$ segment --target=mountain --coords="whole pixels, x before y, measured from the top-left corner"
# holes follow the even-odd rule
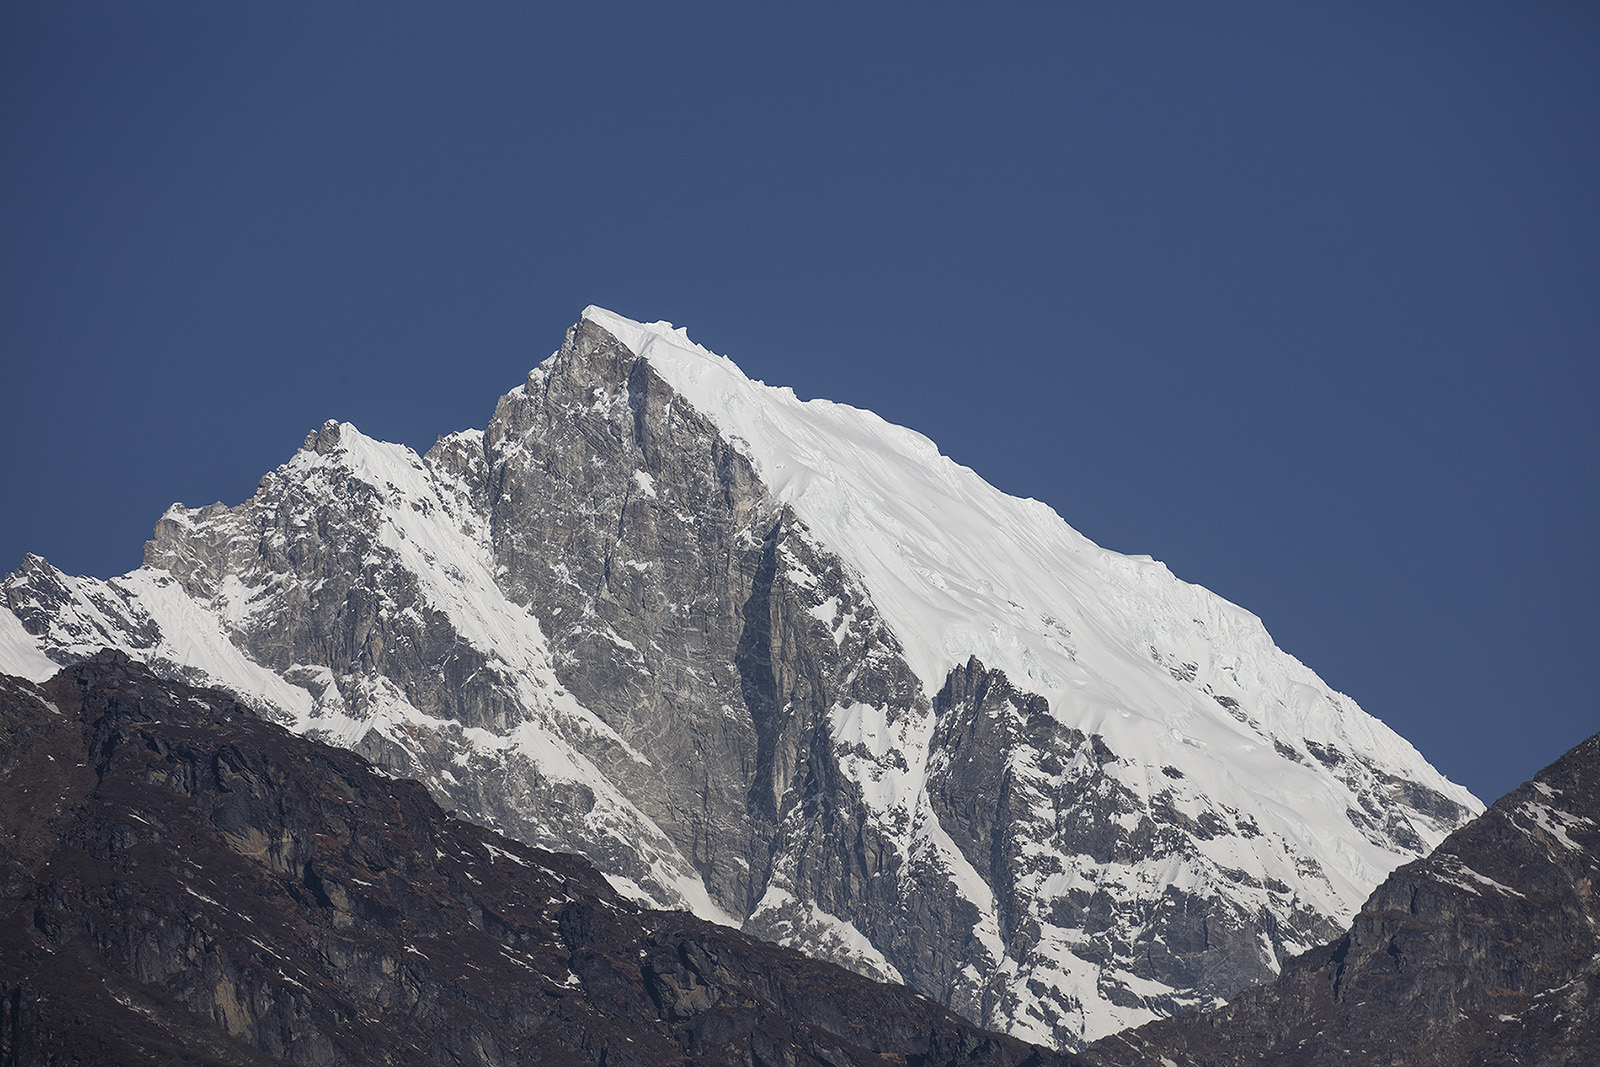
[[[1483,809],[1391,731],[1274,645],[1259,619],[1149,560],[1097,548],[1042,503],[1005,496],[917,434],[860,410],[756,383],[664,322],[645,325],[590,307],[554,354],[499,400],[486,428],[444,436],[424,457],[330,421],[239,506],[173,507],[158,521],[140,569],[110,580],[68,576],[34,556],[0,585],[0,668],[37,680],[108,645],[177,680],[226,688],[266,719],[359,753],[394,775],[419,780],[446,808],[533,845],[585,855],[629,899],[695,914],[916,989],[980,1024],[1061,1048],[1221,999],[1276,975],[1281,961],[1337,935],[1381,878]]]
[[[1582,743],[1451,836],[1426,858],[1400,867],[1373,893],[1342,938],[1288,962],[1276,983],[1248,991],[1218,1010],[1169,1019],[1097,1042],[1087,1057],[1094,1065],[1220,1067],[1395,1063],[1425,1067],[1496,1065],[1586,1067],[1600,1048],[1600,859],[1600,734]]]
[[[226,695],[159,680],[121,653],[106,651],[39,686],[0,676],[0,954],[0,1063],[15,1067],[57,1064],[379,1065],[582,1063],[647,1066],[741,1064],[1047,1067],[1061,1058],[972,1025],[902,987],[886,986],[684,914],[643,912],[627,902],[583,859],[536,850],[448,816],[415,783],[383,778],[361,758],[254,719]]]

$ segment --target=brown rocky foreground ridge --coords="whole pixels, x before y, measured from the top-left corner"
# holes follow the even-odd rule
[[[159,680],[121,653],[105,652],[65,670],[42,686],[0,675],[0,1065],[20,1067],[48,1064],[602,1064],[965,1065],[1049,1065],[1071,1060],[977,1028],[927,999],[682,914],[640,910],[623,899],[583,859],[536,850],[445,814],[417,784],[380,776],[360,756],[304,739],[254,717],[224,694]]]
[[[158,679],[120,653],[104,652],[39,685],[0,675],[0,1067],[58,1064],[448,1064],[1037,1065],[1232,1067],[1274,1064],[1593,1065],[1600,1031],[1600,734],[1589,739],[1379,887],[1343,937],[1287,962],[1280,978],[1212,1011],[1182,1015],[1104,1039],[1076,1058],[983,1031],[925,998],[686,915],[644,910],[619,897],[587,861],[526,846],[445,814],[418,784],[379,775],[363,758],[264,723],[227,695]]]

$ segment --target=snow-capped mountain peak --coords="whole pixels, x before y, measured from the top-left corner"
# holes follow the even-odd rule
[[[240,506],[168,510],[135,573],[108,580],[68,577],[36,558],[0,584],[0,668],[35,678],[108,644],[171,676],[228,687],[268,716],[362,752],[393,773],[419,779],[459,812],[536,844],[584,852],[628,896],[683,908],[913,986],[983,1023],[1063,1046],[1227,995],[1275,972],[1280,958],[1333,934],[1389,869],[1428,848],[1481,806],[1395,735],[1274,645],[1257,618],[1147,559],[1099,549],[1042,503],[1004,495],[915,432],[858,409],[763,385],[666,323],[642,324],[591,306],[557,352],[500,399],[486,428],[445,436],[424,456],[330,421]]]
[[[823,400],[801,401],[789,390],[750,380],[731,360],[711,353],[669,323],[641,324],[592,306],[583,315],[625,343],[744,450],[778,501],[791,505],[821,543],[838,553],[870,591],[930,698],[940,690],[950,669],[974,656],[1019,687],[1046,697],[1057,720],[1102,736],[1144,774],[1148,768],[1175,767],[1196,798],[1255,794],[1259,814],[1311,851],[1339,853],[1340,862],[1326,864],[1342,908],[1353,910],[1393,860],[1346,819],[1341,806],[1327,823],[1307,823],[1305,798],[1346,801],[1305,742],[1327,751],[1354,752],[1382,773],[1424,783],[1468,809],[1481,807],[1470,793],[1440,777],[1411,745],[1275,646],[1258,617],[1206,590],[1175,578],[1163,563],[1101,549],[1039,501],[1008,496],[939,452],[931,439],[860,409]],[[1453,827],[1419,819],[1413,827],[1427,849]],[[1285,760],[1275,742],[1308,758]]]

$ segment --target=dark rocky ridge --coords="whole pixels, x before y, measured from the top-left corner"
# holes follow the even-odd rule
[[[926,999],[681,914],[642,911],[620,899],[585,860],[532,848],[448,816],[414,783],[378,776],[363,759],[261,722],[228,696],[159,680],[122,654],[107,652],[64,671],[44,686],[0,678],[0,1064],[408,1064],[756,1064],[1047,1065],[1065,1058],[977,1028]]]
[[[1373,894],[1343,937],[1288,962],[1276,983],[1244,992],[1220,1010],[1172,1017],[1098,1042],[1087,1051],[1086,1060],[1107,1067],[1243,1067],[1268,1064],[1298,1067],[1356,1063],[1440,1067],[1491,1065],[1588,1067],[1600,1060],[1600,799],[1600,738],[1599,733],[1579,745],[1443,842],[1431,855],[1396,870]]]
[[[530,848],[444,814],[416,784],[379,776],[360,758],[264,724],[226,695],[161,681],[115,652],[75,665],[42,687],[0,676],[0,1064],[496,1064],[503,1063],[1064,1064],[1078,1061],[980,1031],[926,1000],[678,913],[644,912],[620,899],[585,860]],[[1582,1065],[1600,1045],[1600,735],[1593,737],[1382,885],[1344,937],[1287,963],[1282,979],[1210,1012],[1175,1017],[1091,1045],[1085,1063],[1225,1067],[1259,1064]],[[964,737],[1027,725],[1028,698],[973,663],[940,696],[941,730]],[[1012,863],[1001,822],[969,813],[960,847],[977,861]],[[994,769],[989,798],[1005,806],[1004,771]],[[1099,760],[1116,758],[1088,737],[1076,743]],[[944,745],[958,755],[968,744],[951,735]]]
[[[530,1064],[537,1061],[654,1064],[1049,1064],[1059,1057],[975,1028],[927,1000],[678,913],[641,912],[620,899],[585,860],[534,849],[445,815],[418,785],[378,776],[362,759],[257,721],[228,696],[159,680],[120,653],[105,653],[63,672],[43,687],[0,676],[0,832],[5,860],[0,866],[0,1062],[12,1067],[73,1062],[144,1064]]]

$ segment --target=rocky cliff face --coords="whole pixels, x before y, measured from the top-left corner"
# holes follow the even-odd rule
[[[928,780],[933,809],[972,866],[996,892],[1004,939],[1018,957],[1037,952],[1042,940],[1065,940],[1073,956],[1099,968],[1121,960],[1138,961],[1128,970],[1154,987],[1173,991],[1162,997],[1127,997],[1122,1007],[1160,1006],[1162,1015],[1231,995],[1264,969],[1264,955],[1283,952],[1286,942],[1315,942],[1336,932],[1325,916],[1292,898],[1286,885],[1265,885],[1242,870],[1224,872],[1245,894],[1205,894],[1175,879],[1152,894],[1124,894],[1090,872],[1164,862],[1178,868],[1199,842],[1252,836],[1250,821],[1208,810],[1195,819],[1184,812],[1172,793],[1160,792],[1148,803],[1109,772],[1121,759],[1099,734],[1089,735],[1056,721],[1042,698],[1020,692],[975,659],[953,673],[935,701],[937,715]],[[1040,891],[1047,882],[1067,878],[1076,884],[1060,895]],[[1100,990],[1112,1001],[1125,994],[1106,983]],[[1266,899],[1280,905],[1275,916],[1257,902]],[[1163,776],[1182,777],[1168,766]]]
[[[1276,974],[1279,960],[1335,934],[1385,872],[1435,843],[1478,808],[1396,737],[1271,644],[1258,620],[1150,562],[1098,549],[1039,504],[1003,496],[912,433],[858,411],[762,387],[670,330],[590,310],[555,354],[500,400],[486,429],[443,437],[424,457],[330,422],[239,507],[173,508],[159,521],[140,570],[109,581],[69,577],[34,557],[0,586],[0,665],[38,679],[104,645],[124,649],[168,678],[224,686],[265,718],[360,753],[468,818],[533,844],[586,855],[627,898],[695,913],[917,989],[981,1023],[1062,1047],[1219,998]]]
[[[1343,937],[1289,962],[1275,984],[1246,992],[1219,1010],[1174,1018],[1096,1043],[1087,1058],[1095,1064],[1239,1067],[1243,1065],[1402,1064],[1430,1067],[1592,1065],[1600,1043],[1600,736],[1596,734],[1450,837],[1428,857],[1398,869],[1374,892]]]
[[[415,784],[381,777],[359,758],[262,723],[225,695],[160,681],[121,654],[106,652],[39,686],[0,676],[0,1062],[12,1067],[72,1063],[377,1065],[553,1063],[755,1065],[1050,1065],[1060,1058],[973,1026],[902,987],[885,986],[680,913],[644,912],[622,900],[587,862],[529,847],[446,815]]]

